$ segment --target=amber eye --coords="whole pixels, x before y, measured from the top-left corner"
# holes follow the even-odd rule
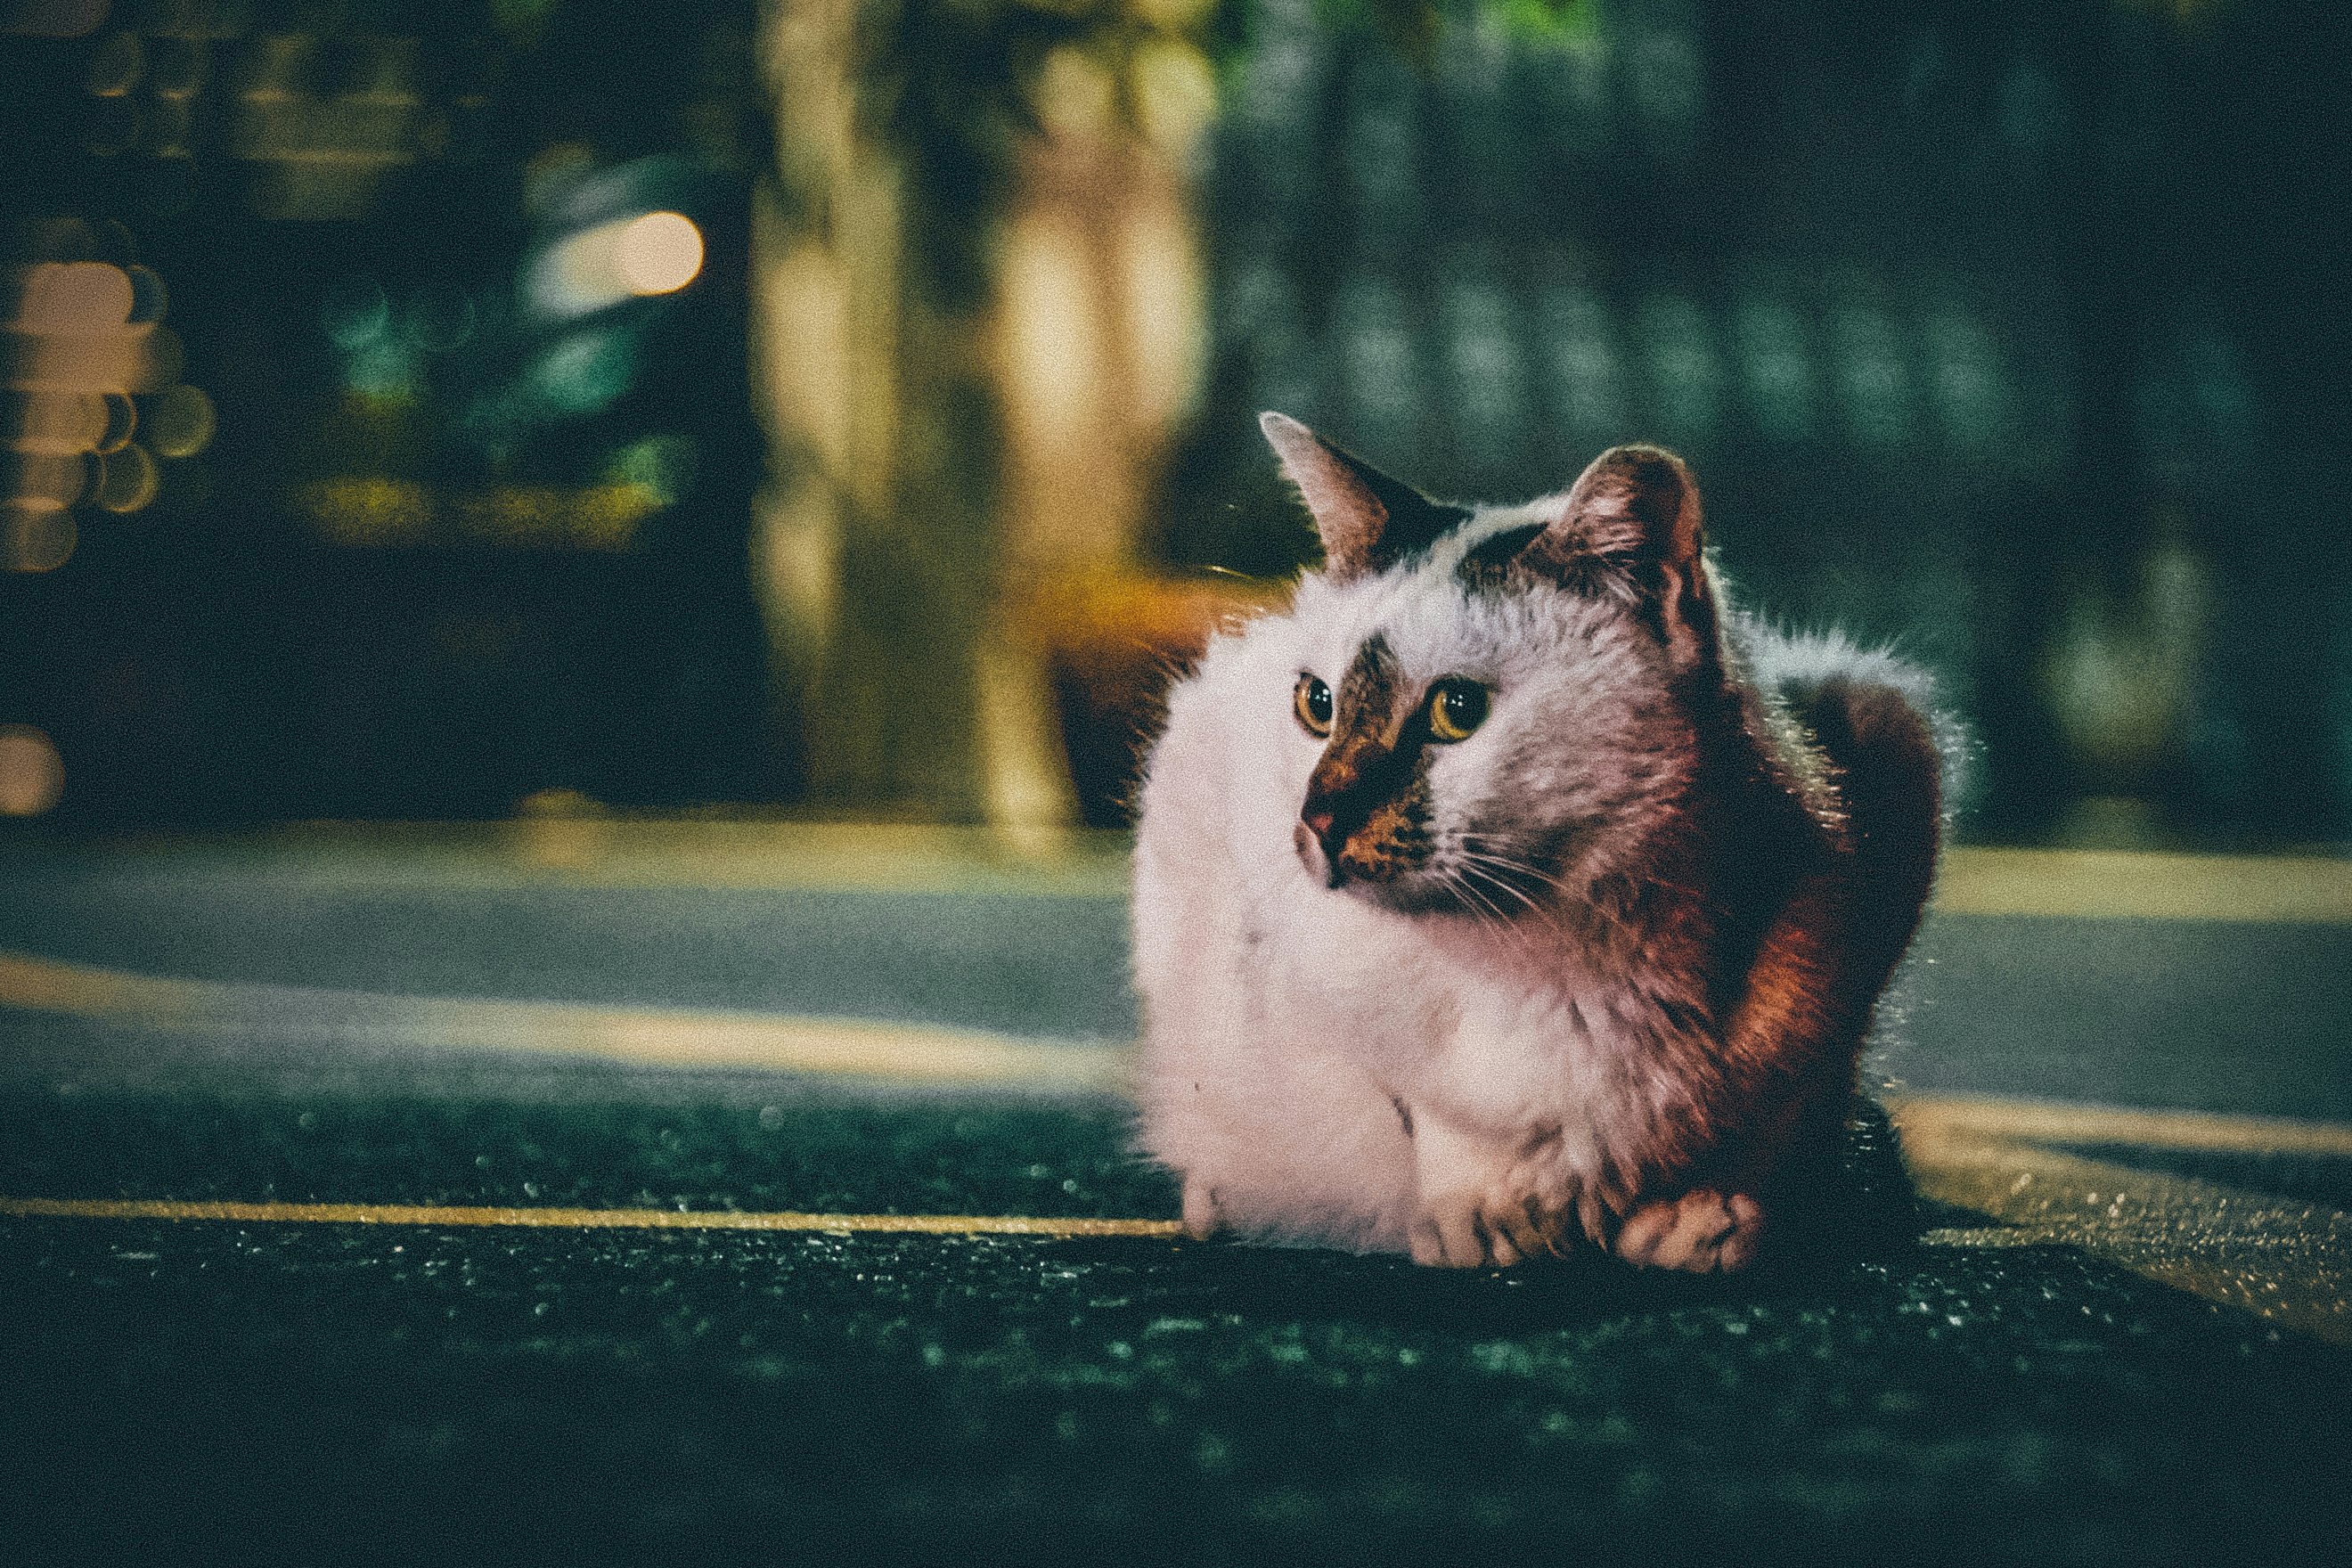
[[[1491,701],[1486,687],[1458,678],[1440,681],[1432,690],[1427,708],[1427,723],[1432,739],[1444,743],[1465,740],[1486,720]]]
[[[1311,674],[1302,674],[1295,689],[1294,704],[1297,715],[1303,727],[1317,737],[1328,736],[1333,720],[1334,705],[1331,691],[1325,682]]]

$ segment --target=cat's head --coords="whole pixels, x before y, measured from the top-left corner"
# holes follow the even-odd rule
[[[1327,885],[1393,909],[1512,916],[1580,892],[1594,877],[1627,869],[1682,806],[1699,764],[1692,694],[1722,685],[1720,648],[1696,483],[1683,460],[1654,447],[1622,446],[1597,458],[1567,491],[1517,507],[1462,507],[1433,501],[1276,413],[1261,426],[1312,513],[1326,551],[1325,567],[1304,581],[1289,618],[1300,656],[1286,721],[1298,746],[1313,752],[1292,836],[1296,854]]]

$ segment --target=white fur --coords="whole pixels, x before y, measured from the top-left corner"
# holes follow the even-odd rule
[[[1440,864],[1453,833],[1496,791],[1532,792],[1592,837],[1639,832],[1645,812],[1683,786],[1689,747],[1668,705],[1643,700],[1658,684],[1661,650],[1601,605],[1564,591],[1471,595],[1453,575],[1466,544],[1505,527],[1553,515],[1558,499],[1482,514],[1426,560],[1342,583],[1310,574],[1289,606],[1213,641],[1195,673],[1171,691],[1167,727],[1149,759],[1136,857],[1134,924],[1145,1029],[1139,1133],[1143,1150],[1186,1179],[1188,1219],[1267,1239],[1459,1258],[1461,1235],[1491,1230],[1496,1206],[1572,1204],[1579,1189],[1636,1160],[1646,1135],[1687,1093],[1689,1066],[1710,1053],[1676,1035],[1664,999],[1594,969],[1589,939],[1496,895],[1494,910],[1407,913],[1326,883],[1293,846],[1303,798],[1322,745],[1294,720],[1292,689],[1303,670],[1336,686],[1367,637],[1383,636],[1412,688],[1454,674],[1490,682],[1496,695],[1485,726],[1432,760]]]

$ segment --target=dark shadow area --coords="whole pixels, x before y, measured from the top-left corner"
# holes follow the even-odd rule
[[[553,1104],[483,1099],[325,1092],[215,1096],[12,1090],[0,1094],[0,1192],[32,1195],[727,1210],[1116,1216],[1172,1215],[1176,1205],[1168,1181],[1126,1155],[1124,1110],[1010,1100],[876,1102],[770,1079],[761,1101],[580,1097]]]
[[[2173,1563],[2306,1559],[2335,1532],[2352,1361],[2056,1248],[1922,1252],[1815,1281],[1619,1281],[1566,1269],[1520,1284],[1324,1256],[1138,1242],[460,1231],[418,1227],[11,1223],[0,1226],[0,1377],[11,1397],[0,1458],[43,1481],[0,1502],[0,1526],[21,1549],[68,1543],[84,1559],[482,1561],[611,1561],[646,1554],[759,1561],[1136,1558],[1236,1563],[1373,1552],[1551,1562],[1591,1549],[1763,1561]]]

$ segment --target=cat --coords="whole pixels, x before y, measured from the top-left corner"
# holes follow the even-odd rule
[[[1438,503],[1276,413],[1260,426],[1310,513],[1326,553],[1286,605],[1213,637],[1192,672],[1174,684],[1140,784],[1132,910],[1144,1028],[1137,1120],[1140,1150],[1180,1177],[1188,1231],[1409,1255],[1422,1264],[1479,1268],[1600,1249],[1634,1265],[1703,1272],[1748,1267],[1801,1192],[1795,1173],[1842,1139],[1873,1009],[1921,919],[1942,836],[1948,737],[1921,671],[1835,637],[1787,637],[1729,607],[1705,545],[1698,486],[1680,458],[1646,445],[1603,452],[1565,492],[1519,506]]]

